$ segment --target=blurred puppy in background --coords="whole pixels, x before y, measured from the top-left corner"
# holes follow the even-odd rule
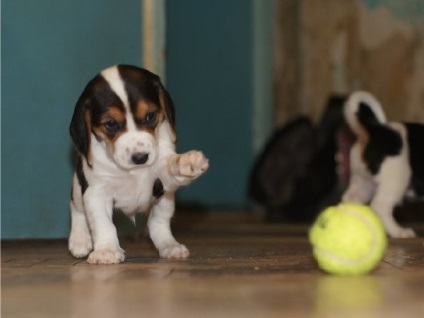
[[[400,203],[407,193],[417,197],[424,197],[424,125],[412,123],[387,122],[385,114],[380,104],[374,96],[364,91],[358,91],[350,95],[345,105],[345,117],[350,127],[357,136],[357,140],[350,152],[351,174],[349,187],[343,195],[342,200],[370,204],[373,209],[380,217],[389,236],[396,238],[402,238],[415,237],[413,229],[401,227],[393,217],[393,208]]]
[[[354,137],[344,120],[343,109],[346,96],[333,94],[328,97],[319,122],[315,124],[312,119],[304,115],[296,117],[274,132],[257,158],[252,168],[248,186],[248,192],[250,197],[265,208],[267,220],[271,222],[312,222],[324,207],[339,202],[349,180],[349,153]]]

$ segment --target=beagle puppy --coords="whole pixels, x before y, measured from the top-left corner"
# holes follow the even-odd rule
[[[350,151],[351,171],[350,183],[341,200],[366,204],[370,203],[371,208],[379,215],[389,236],[396,238],[402,238],[415,237],[413,229],[401,227],[395,220],[393,216],[394,207],[401,202],[405,194],[411,194],[415,197],[424,197],[424,125],[415,123],[387,122],[385,114],[380,104],[374,96],[364,91],[359,91],[350,95],[345,105],[345,117],[352,130],[357,135],[357,140]]]
[[[71,229],[69,239],[69,249],[73,256],[80,258],[88,255],[87,263],[98,264],[111,264],[123,262],[125,258],[124,250],[120,247],[115,226],[112,221],[113,210],[119,210],[134,220],[136,213],[149,211],[148,226],[150,236],[161,257],[168,258],[185,258],[189,256],[188,248],[176,241],[171,232],[170,222],[175,206],[174,199],[176,190],[181,186],[187,185],[208,170],[208,160],[200,151],[191,151],[181,154],[176,153],[175,111],[172,99],[162,84],[158,76],[144,69],[127,65],[117,65],[104,70],[92,79],[85,88],[76,105],[70,125],[70,133],[78,155],[78,159],[73,179],[72,196],[70,204],[71,216]]]

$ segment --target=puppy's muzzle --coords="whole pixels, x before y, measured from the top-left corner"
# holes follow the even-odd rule
[[[134,153],[131,157],[132,162],[137,165],[145,164],[148,161],[149,155],[148,153],[138,152],[139,153]]]

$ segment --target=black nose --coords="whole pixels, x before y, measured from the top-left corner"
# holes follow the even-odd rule
[[[131,159],[135,165],[136,163],[137,165],[146,163],[148,159],[149,155],[150,154],[144,153],[136,153],[132,155]]]

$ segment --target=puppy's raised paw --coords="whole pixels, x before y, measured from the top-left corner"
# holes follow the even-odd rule
[[[201,175],[208,169],[209,165],[209,161],[202,152],[193,150],[179,155],[175,155],[170,161],[169,170],[170,168],[170,173],[176,176],[189,177],[187,178],[195,179]]]
[[[123,250],[119,248],[120,249],[101,249],[95,250],[91,252],[87,260],[88,263],[93,264],[117,264],[123,262],[125,259],[125,255]]]
[[[181,259],[189,257],[189,250],[185,247],[187,246],[177,243],[166,247],[159,251],[161,257],[171,259]]]

